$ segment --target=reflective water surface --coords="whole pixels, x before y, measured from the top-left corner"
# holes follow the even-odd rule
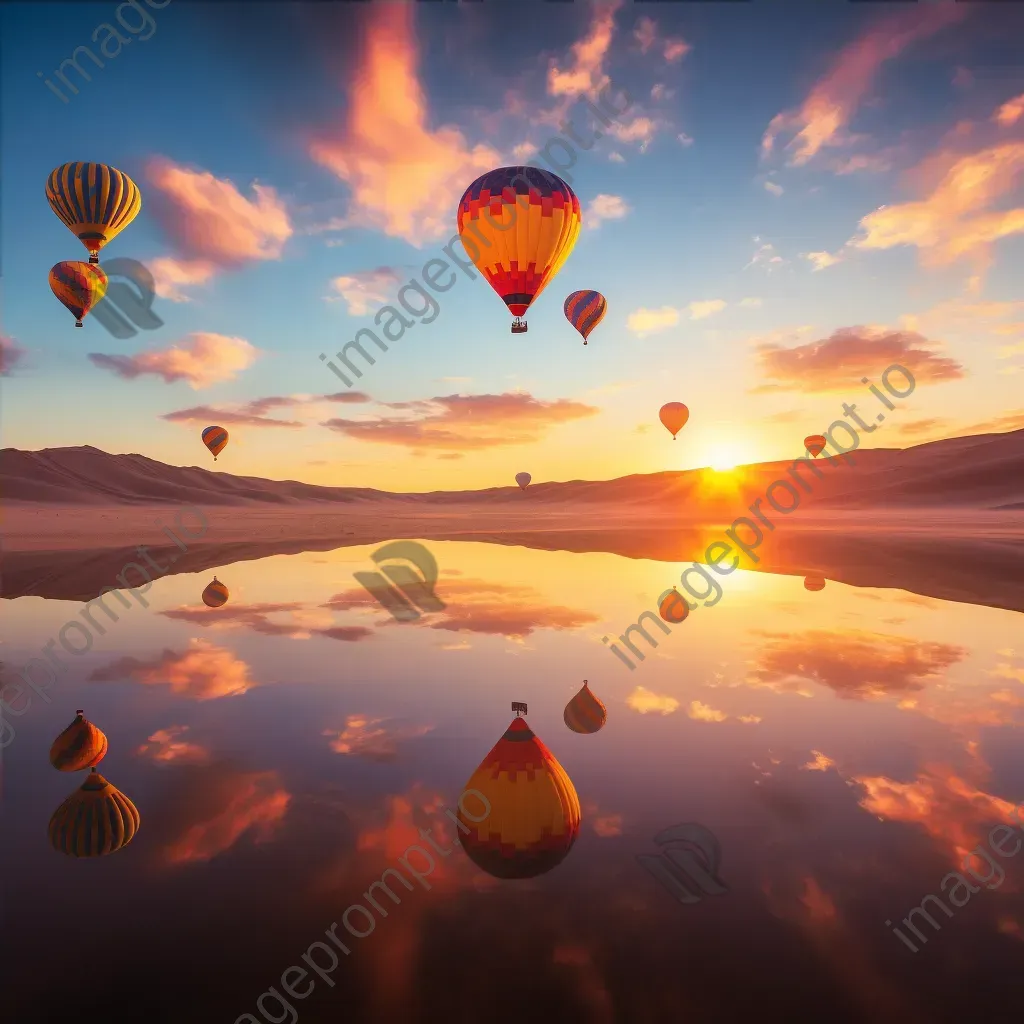
[[[820,558],[784,573],[737,571],[718,580],[723,595],[664,634],[645,620],[656,650],[634,629],[632,670],[607,649],[686,567],[666,553],[545,550],[504,544],[425,540],[439,566],[441,610],[398,622],[354,580],[378,545],[224,560],[156,580],[142,604],[105,599],[118,616],[80,657],[57,651],[68,667],[46,695],[13,702],[15,738],[4,751],[3,845],[7,944],[6,1019],[22,1022],[390,1021],[745,1022],[758,1012],[790,1021],[1003,1021],[1021,1004],[1024,854],[1009,855],[1024,787],[1021,747],[1024,653],[1018,583],[951,550],[889,557],[884,577],[840,583]],[[477,868],[453,842],[456,804],[470,776],[510,723],[513,701],[527,703],[527,722],[572,778],[582,807],[582,831],[566,860],[531,880],[497,880]],[[129,845],[107,857],[74,860],[49,847],[47,821],[86,775],[54,771],[47,751],[80,707],[107,734],[110,750],[98,769],[138,807],[142,827]],[[7,683],[118,572],[125,553],[66,555],[50,574],[16,559],[7,580],[0,639]],[[720,843],[719,890],[682,904],[635,859],[658,851],[655,834],[685,823],[703,825]],[[421,828],[443,849],[426,881],[374,914],[342,916],[422,838]],[[607,725],[590,736],[568,730],[562,711],[585,680],[607,708]],[[230,591],[223,607],[206,608],[200,596],[215,575]],[[821,574],[825,589],[807,590],[803,577]],[[873,571],[854,552],[848,571]],[[1008,541],[998,564],[1022,556]]]

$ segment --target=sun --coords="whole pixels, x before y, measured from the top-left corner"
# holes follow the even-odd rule
[[[726,445],[718,445],[710,450],[708,456],[708,464],[712,470],[722,473],[733,471],[743,460],[743,455],[736,446]]]

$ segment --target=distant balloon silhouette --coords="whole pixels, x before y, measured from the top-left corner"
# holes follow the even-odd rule
[[[590,333],[598,326],[606,313],[607,309],[607,301],[601,293],[593,290],[582,290],[571,293],[566,299],[564,305],[564,312],[567,319],[583,337],[585,346]]]
[[[105,295],[108,285],[106,273],[98,266],[80,261],[63,261],[51,267],[48,278],[51,291],[76,319],[75,328],[83,328],[83,319],[88,313]]]
[[[677,402],[672,402],[664,405],[659,412],[659,416],[662,423],[670,432],[675,440],[677,434],[687,422],[689,417],[689,410],[684,404]]]
[[[524,491],[532,479],[531,474],[525,472],[521,472],[516,475],[515,479],[520,488]]]
[[[203,442],[214,456],[215,462],[218,455],[224,448],[228,442],[228,433],[223,427],[217,426],[209,426],[203,430],[202,435]]]
[[[93,767],[99,763],[108,751],[108,740],[104,733],[85,718],[83,710],[78,710],[76,719],[59,735],[51,746],[50,759],[52,766],[61,771],[71,772]]]
[[[205,588],[202,594],[202,599],[205,605],[211,608],[218,608],[224,605],[228,601],[229,595],[228,588],[215,577],[213,581]]]
[[[553,755],[518,715],[526,710],[526,704],[513,703],[517,716],[467,782],[463,799],[466,803],[481,804],[482,817],[471,818],[463,809],[461,799],[458,820],[470,831],[461,834],[460,840],[468,856],[478,867],[495,877],[505,879],[534,877],[551,870],[565,859],[579,834],[581,813],[578,796],[570,779]],[[484,795],[486,805],[471,791]]]
[[[586,680],[584,680],[583,686],[566,706],[563,715],[566,726],[571,730],[578,733],[589,734],[596,733],[606,724],[607,712],[605,705],[592,693]]]
[[[665,621],[676,624],[683,622],[689,613],[688,605],[685,599],[674,589],[665,595],[659,606],[660,615]]]
[[[805,438],[805,447],[815,458],[826,446],[826,438],[821,435],[811,435]]]
[[[132,801],[92,768],[83,785],[64,801],[51,818],[48,831],[51,844],[57,851],[76,857],[99,857],[115,852],[131,841],[140,826],[141,816]]]
[[[817,592],[825,589],[826,581],[824,578],[817,576],[809,576],[804,579],[804,586],[807,591]]]

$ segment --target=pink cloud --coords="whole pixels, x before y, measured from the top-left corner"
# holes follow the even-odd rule
[[[10,337],[5,335],[0,335],[0,376],[12,376],[16,367],[23,362],[27,354],[27,350]]]
[[[302,421],[273,419],[265,414],[276,409],[297,409],[311,417],[323,412],[323,403],[354,404],[371,401],[369,396],[361,392],[348,392],[323,395],[270,396],[250,401],[232,408],[216,408],[206,405],[189,408],[166,414],[160,417],[170,422],[197,422],[201,421],[254,426],[298,428],[304,425]]]
[[[157,763],[181,763],[204,764],[210,760],[210,753],[206,748],[182,738],[190,727],[173,725],[167,729],[160,730],[149,736],[147,742],[137,748],[136,755],[148,758]]]
[[[208,260],[182,260],[171,257],[159,257],[148,262],[148,267],[154,276],[154,287],[157,295],[172,302],[187,302],[191,299],[180,289],[185,286],[206,284],[216,274],[217,266]]]
[[[1024,114],[1024,93],[1005,102],[999,107],[993,116],[994,121],[1003,127],[1009,127],[1017,123]]]
[[[615,31],[614,16],[622,0],[611,3],[595,6],[593,19],[587,36],[572,45],[568,65],[561,69],[553,59],[549,64],[547,79],[548,95],[573,97],[592,96],[608,85],[610,80],[603,70],[603,64],[609,50]]]
[[[335,301],[339,298],[346,302],[349,314],[357,316],[366,316],[390,300],[390,294],[403,279],[393,267],[379,267],[373,270],[338,276],[331,281],[331,285],[338,295],[328,297],[328,301]]]
[[[233,379],[256,360],[258,350],[242,338],[202,332],[195,332],[182,342],[164,349],[145,352],[132,356],[89,353],[88,358],[98,367],[110,370],[123,379],[133,380],[143,375],[157,375],[167,383],[185,380],[195,390]]]

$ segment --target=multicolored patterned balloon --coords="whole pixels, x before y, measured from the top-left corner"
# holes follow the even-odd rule
[[[583,337],[585,346],[589,335],[601,321],[607,312],[607,301],[601,293],[593,290],[580,290],[570,294],[564,302],[564,311],[567,319]]]
[[[63,261],[52,267],[49,273],[49,284],[53,293],[58,299],[76,318],[75,327],[82,328],[84,316],[105,296],[108,285],[107,276],[99,266],[79,261]]]

